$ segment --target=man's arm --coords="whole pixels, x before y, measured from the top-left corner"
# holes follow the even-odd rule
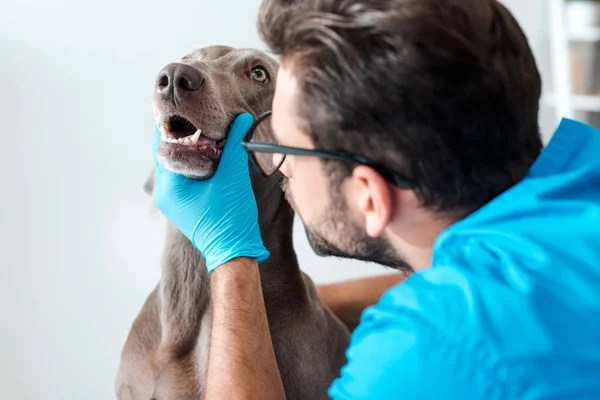
[[[258,211],[250,178],[248,156],[241,143],[253,122],[252,115],[244,113],[235,118],[231,128],[216,173],[208,180],[196,180],[174,173],[163,166],[159,161],[158,154],[162,144],[162,133],[157,126],[153,136],[153,147],[155,166],[155,201],[162,214],[186,236],[206,260],[206,269],[211,273],[211,294],[213,318],[207,375],[206,399],[281,399],[285,397],[275,358],[268,325],[257,263],[261,263],[269,258],[269,253],[262,242],[258,220]]]
[[[206,399],[284,399],[285,395],[275,356],[266,315],[258,267],[256,260],[247,258],[236,258],[218,268],[211,274],[213,321],[207,377]]]
[[[359,323],[361,315],[365,308],[377,303],[384,292],[404,280],[407,276],[400,273],[353,280],[331,284],[318,286],[317,289],[320,297],[324,304],[352,331],[354,330]]]

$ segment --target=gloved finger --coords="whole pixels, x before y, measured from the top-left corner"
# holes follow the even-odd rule
[[[219,167],[223,164],[228,165],[237,161],[242,161],[247,163],[247,153],[241,145],[241,142],[246,135],[254,120],[252,116],[246,112],[236,117],[229,132],[219,165]]]
[[[183,175],[177,174],[164,168],[160,168],[155,171],[154,178],[154,200],[159,209],[164,212],[166,207],[172,207],[180,201],[191,194],[186,192],[189,188],[187,183],[189,179]]]

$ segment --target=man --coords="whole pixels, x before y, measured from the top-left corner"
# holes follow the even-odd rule
[[[364,312],[347,353],[348,362],[328,393],[334,399],[456,398],[509,399],[600,399],[600,162],[600,132],[576,121],[564,120],[543,152],[539,133],[538,110],[541,83],[533,55],[517,22],[504,7],[494,0],[264,0],[259,24],[264,40],[282,59],[273,107],[272,126],[281,148],[271,151],[287,180],[286,191],[317,253],[378,262],[414,274],[385,293],[377,304]],[[204,182],[192,182],[164,170],[157,174],[157,202],[162,212],[190,238],[215,269],[212,273],[213,328],[207,380],[207,398],[284,398],[284,394],[271,345],[256,263],[269,257],[259,233],[247,165],[247,155],[240,144],[253,119],[243,114],[232,127],[216,176]],[[293,149],[336,151],[339,157],[297,152]]]

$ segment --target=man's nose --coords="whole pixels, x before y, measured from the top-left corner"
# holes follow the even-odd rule
[[[205,80],[202,74],[196,69],[188,65],[179,63],[172,63],[168,65],[158,74],[156,82],[156,90],[160,95],[181,99],[187,95],[200,89],[204,83]]]
[[[281,165],[279,167],[279,172],[289,179],[293,178],[292,177],[292,172],[289,163],[290,156],[284,158],[282,162],[280,158],[277,165]],[[275,161],[275,156],[273,159],[274,163]]]

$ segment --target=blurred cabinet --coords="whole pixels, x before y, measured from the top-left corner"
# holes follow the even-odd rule
[[[574,2],[580,4],[568,4],[563,0],[549,0],[548,14],[549,14],[550,63],[553,82],[553,91],[545,93],[542,99],[545,105],[553,106],[557,123],[563,117],[579,119],[600,127],[600,65],[598,58],[600,39],[600,27],[597,22],[600,18],[600,3],[589,0],[581,0]]]

